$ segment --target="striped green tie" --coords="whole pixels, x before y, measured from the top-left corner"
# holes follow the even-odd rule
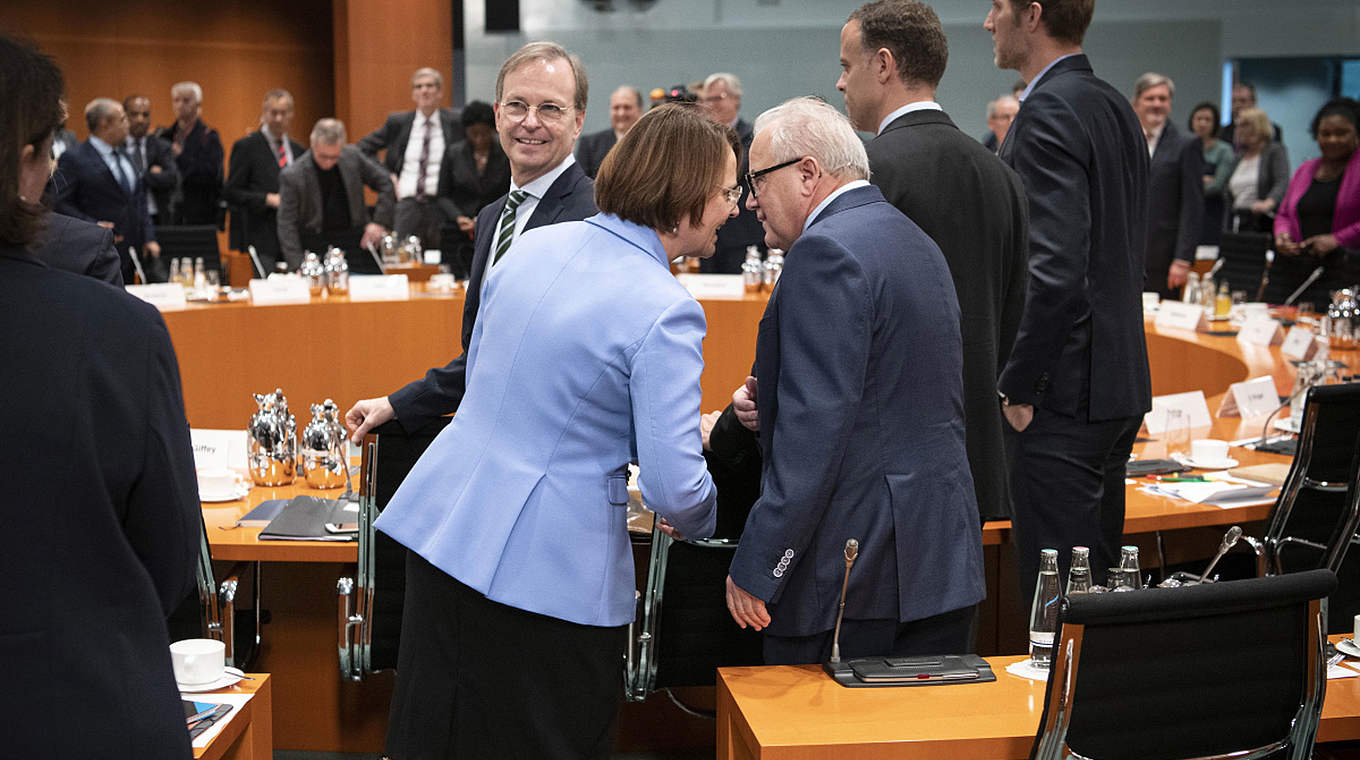
[[[491,265],[497,264],[510,247],[513,241],[516,223],[516,211],[520,204],[527,198],[528,194],[521,190],[516,190],[510,193],[498,225],[498,244]]]

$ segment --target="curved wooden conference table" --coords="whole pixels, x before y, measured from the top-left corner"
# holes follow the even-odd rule
[[[345,298],[316,298],[308,305],[191,304],[187,309],[163,313],[179,358],[188,419],[195,428],[244,429],[256,406],[251,395],[282,387],[302,428],[309,419],[308,406],[330,397],[346,409],[355,399],[385,394],[460,353],[462,295],[427,293],[415,286],[409,301],[351,303]],[[281,488],[254,488],[244,501],[203,505],[211,546],[217,561],[263,561],[265,605],[273,615],[256,669],[275,674],[275,739],[277,748],[373,751],[381,746],[390,686],[387,673],[357,684],[339,682],[336,649],[334,581],[358,555],[350,543],[258,541],[259,528],[229,528],[238,518],[260,501],[314,491],[298,485]],[[1213,412],[1230,383],[1263,375],[1272,376],[1281,395],[1290,392],[1294,370],[1275,348],[1248,346],[1232,338],[1185,331],[1159,331],[1148,322],[1147,335],[1154,395],[1203,389]],[[703,409],[720,409],[749,372],[764,295],[702,301],[710,326],[704,344]],[[1269,506],[1221,508],[1150,496],[1130,487],[1125,530],[1129,534],[1217,528],[1264,519]],[[1004,611],[1019,604],[1012,580],[1008,522],[989,522],[983,527],[991,605],[980,614],[980,650],[1003,653],[1021,624]],[[1262,420],[1215,419],[1211,430],[1194,430],[1194,436],[1235,440],[1259,434]],[[1233,449],[1243,465],[1286,460],[1282,457]],[[1162,456],[1165,444],[1156,439],[1136,446],[1144,457]],[[627,749],[630,727],[620,722],[620,744]],[[1358,357],[1352,352],[1337,356],[1354,366]],[[1206,555],[1217,541],[1204,536]]]

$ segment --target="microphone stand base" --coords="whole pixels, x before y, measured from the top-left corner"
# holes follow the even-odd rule
[[[899,687],[993,682],[996,678],[989,664],[980,656],[974,654],[914,657],[866,657],[823,663],[823,670],[839,685],[850,688]]]

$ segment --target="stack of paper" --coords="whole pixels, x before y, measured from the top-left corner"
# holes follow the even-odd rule
[[[1157,482],[1146,485],[1142,490],[1151,494],[1181,499],[1195,503],[1222,506],[1239,506],[1249,503],[1270,502],[1269,494],[1278,487],[1272,484],[1238,478],[1222,473],[1206,474],[1204,481]]]

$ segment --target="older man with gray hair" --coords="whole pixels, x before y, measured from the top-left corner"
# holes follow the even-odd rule
[[[703,81],[699,101],[712,120],[730,127],[737,132],[744,148],[737,171],[743,175],[748,170],[748,155],[752,139],[752,126],[739,116],[743,92],[742,83],[736,75],[724,72],[710,74]],[[765,247],[762,242],[763,234],[758,220],[746,207],[747,196],[744,194],[739,203],[740,213],[719,230],[714,256],[700,262],[701,271],[707,273],[740,273],[748,247],[755,246],[763,251]]]
[[[279,174],[280,202],[278,213],[278,229],[280,248],[290,270],[295,270],[302,264],[304,249],[320,252],[333,245],[345,250],[352,270],[362,272],[377,272],[376,264],[364,248],[373,245],[391,228],[395,201],[392,183],[387,172],[352,146],[346,145],[347,135],[344,124],[335,118],[323,118],[315,124],[310,137],[311,149]],[[377,202],[373,220],[369,220],[364,197],[365,185],[376,192]]]
[[[1164,297],[1177,297],[1193,264],[1204,212],[1203,183],[1203,155],[1200,140],[1193,134],[1181,130],[1170,120],[1175,84],[1168,76],[1148,71],[1135,81],[1131,105],[1143,129],[1149,157],[1147,234],[1144,257],[1145,279],[1144,290],[1156,290]]]
[[[191,225],[219,224],[219,201],[223,185],[223,146],[218,132],[204,123],[201,117],[203,92],[200,84],[190,81],[176,83],[171,89],[172,105],[176,115],[176,123],[157,130],[156,136],[169,142],[180,176],[180,201],[175,205],[173,223]]]
[[[737,393],[712,435],[732,434],[732,418],[758,433],[764,456],[761,496],[751,510],[727,579],[728,608],[738,624],[765,630],[764,657],[768,664],[824,662],[830,654],[849,540],[857,540],[861,559],[849,575],[840,645],[843,656],[963,653],[969,649],[973,606],[984,597],[980,526],[964,441],[959,310],[949,269],[936,243],[870,184],[867,152],[846,117],[821,100],[798,97],[766,112],[756,120],[746,183],[768,245],[788,250],[780,283],[768,303],[757,344],[754,374]]]

